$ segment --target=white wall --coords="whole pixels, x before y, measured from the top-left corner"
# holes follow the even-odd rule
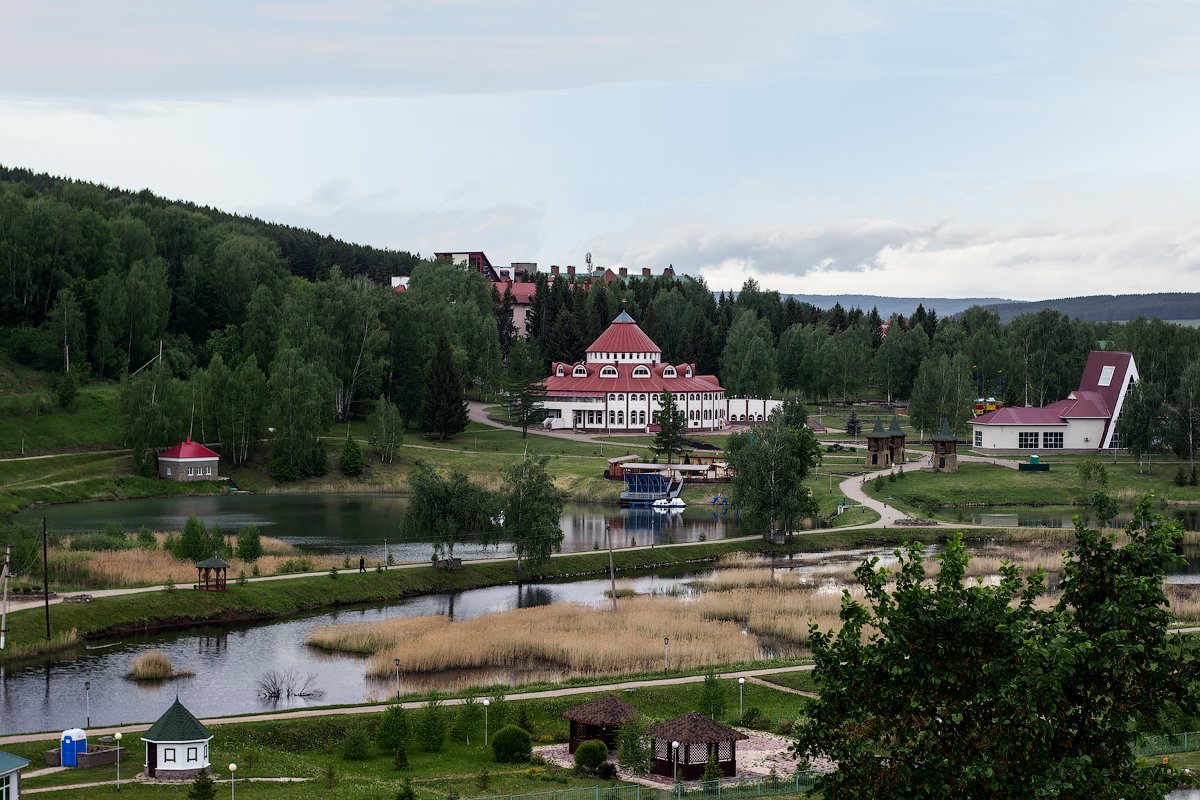
[[[1105,421],[1098,419],[1078,419],[1070,421],[1068,425],[972,425],[971,449],[982,452],[994,449],[999,450],[1022,450],[1032,453],[1053,453],[1054,449],[1044,447],[1044,434],[1048,432],[1062,432],[1064,441],[1063,449],[1074,450],[1100,449]],[[1039,445],[1035,448],[1020,448],[1018,434],[1023,432],[1039,432]],[[982,446],[975,446],[974,431],[981,431],[983,435]]]
[[[154,767],[158,770],[198,770],[209,766],[208,742],[200,742],[157,744],[157,763]],[[167,751],[173,751],[174,761],[166,760],[171,754]]]
[[[747,415],[753,414],[756,420],[760,417],[765,421],[783,402],[779,400],[765,400],[757,398],[730,398],[727,400],[728,406],[728,417],[731,422],[738,422],[745,421]]]

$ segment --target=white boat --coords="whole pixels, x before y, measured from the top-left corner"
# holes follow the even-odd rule
[[[686,502],[677,496],[672,498],[663,498],[652,501],[652,507],[657,508],[668,508],[670,509],[677,508],[681,509],[686,507]]]

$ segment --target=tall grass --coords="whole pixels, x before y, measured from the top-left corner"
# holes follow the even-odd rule
[[[154,649],[140,654],[135,658],[131,670],[126,677],[136,681],[160,681],[174,678],[191,676],[192,672],[185,671],[176,671],[173,664],[168,656],[160,650]]]

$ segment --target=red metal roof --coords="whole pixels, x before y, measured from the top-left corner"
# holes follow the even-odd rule
[[[661,350],[627,313],[622,312],[613,322],[587,349],[588,353],[606,352],[617,353],[661,353]]]
[[[506,289],[510,289],[512,294],[514,303],[523,304],[531,304],[536,293],[537,284],[530,282],[515,282],[502,279],[496,283],[496,290],[502,299]]]
[[[564,374],[561,378],[556,375],[559,363],[551,364],[551,376],[546,379],[547,394],[551,396],[602,395],[612,392],[633,393],[660,393],[665,390],[675,393],[702,392],[724,392],[717,377],[712,375],[696,375],[694,365],[682,364],[678,365],[618,363],[581,363],[577,364],[587,371],[586,377],[574,377],[572,373],[577,365],[562,363]],[[650,377],[636,378],[631,374],[639,366],[649,367]],[[600,377],[601,369],[608,366],[615,368],[617,377]],[[672,365],[676,371],[677,378],[665,378],[663,372]],[[692,368],[693,378],[686,377],[688,367]]]
[[[199,443],[193,442],[189,438],[175,446],[163,451],[159,454],[159,458],[204,459],[219,458],[219,454]]]
[[[971,424],[1010,425],[1066,425],[1068,419],[1098,419],[1111,420],[1118,404],[1128,376],[1134,370],[1132,353],[1126,352],[1091,351],[1080,382],[1080,387],[1065,399],[1040,408],[1006,407],[982,415],[970,421]],[[1107,385],[1099,384],[1107,366],[1111,368]]]

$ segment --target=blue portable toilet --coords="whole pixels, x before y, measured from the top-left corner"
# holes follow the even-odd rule
[[[60,763],[62,767],[77,767],[77,757],[79,753],[86,753],[87,749],[86,734],[84,730],[76,728],[63,731],[60,738],[60,746],[61,750]]]

